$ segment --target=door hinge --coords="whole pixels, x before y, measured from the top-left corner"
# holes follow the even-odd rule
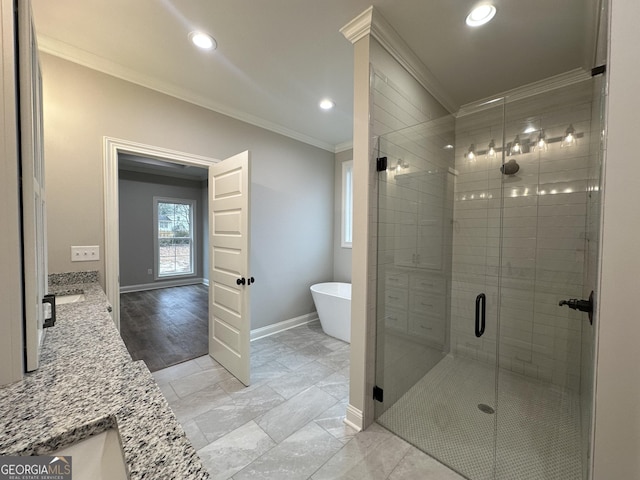
[[[373,399],[379,402],[383,402],[383,389],[377,386],[374,386],[373,389]]]
[[[384,157],[380,157],[376,159],[376,171],[379,172],[385,171],[387,168],[387,158],[386,156]]]

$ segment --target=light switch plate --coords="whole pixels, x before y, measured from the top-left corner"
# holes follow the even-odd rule
[[[99,260],[99,246],[71,246],[71,262],[88,261],[95,261]]]

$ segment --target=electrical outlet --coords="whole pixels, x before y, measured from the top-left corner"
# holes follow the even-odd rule
[[[95,261],[99,260],[99,246],[71,246],[71,262],[88,261]]]
[[[148,275],[152,275],[153,274],[153,270],[151,268],[147,270]]]

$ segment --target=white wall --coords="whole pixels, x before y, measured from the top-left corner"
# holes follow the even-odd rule
[[[49,267],[51,273],[96,268],[103,282],[104,260],[94,264],[70,263],[70,245],[99,245],[104,249],[103,137],[107,136],[214,158],[222,159],[249,149],[252,155],[252,275],[257,279],[252,288],[252,329],[313,312],[314,308],[308,288],[311,284],[331,278],[333,274],[333,176],[334,154],[259,128],[177,99],[49,55],[43,55],[45,157],[47,162]]]
[[[599,321],[596,386],[594,476],[596,480],[640,479],[640,323],[638,316],[640,257],[637,253],[638,238],[640,238],[640,210],[635,199],[640,183],[640,164],[637,153],[637,140],[640,129],[640,96],[637,89],[640,84],[640,64],[636,47],[640,44],[640,31],[637,27],[637,19],[640,15],[640,3],[635,0],[611,0],[610,25],[609,89],[607,110],[607,144],[604,171],[605,186],[603,199],[602,254],[601,284],[599,302]]]

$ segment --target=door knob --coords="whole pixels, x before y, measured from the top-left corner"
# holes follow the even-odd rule
[[[250,285],[254,283],[255,281],[254,277],[250,277],[247,281],[247,284]]]
[[[581,300],[575,299],[563,300],[559,301],[559,306],[563,306],[565,305],[572,309],[588,313],[589,320],[591,325],[593,322],[593,300],[594,292],[592,291],[590,295],[588,300]]]
[[[246,281],[244,277],[243,277],[236,280],[236,284],[239,286],[241,285],[245,285]]]

